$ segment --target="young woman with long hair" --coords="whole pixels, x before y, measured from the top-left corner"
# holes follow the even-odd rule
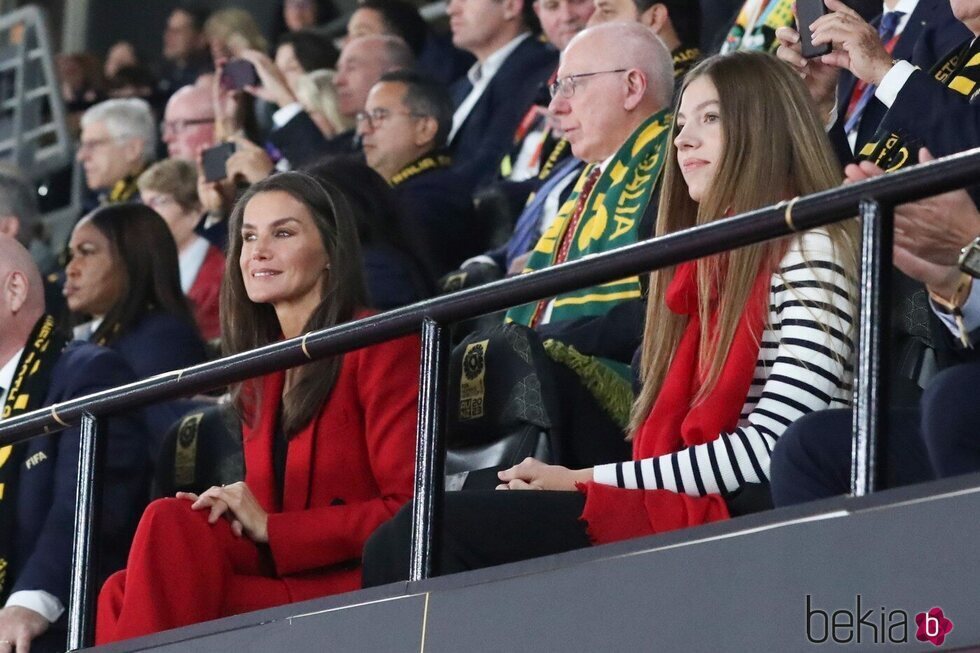
[[[786,426],[807,412],[847,404],[850,393],[857,240],[854,224],[845,223],[731,251],[652,273],[641,362],[642,391],[635,402],[629,436],[633,443],[633,461],[575,471],[529,459],[499,474],[501,491],[447,493],[441,568],[443,574],[716,521],[730,516],[727,499],[750,484],[766,483],[770,450]],[[739,53],[707,59],[687,75],[675,115],[674,138],[667,157],[657,228],[659,236],[838,185],[842,176],[804,86],[789,68],[768,54]],[[408,566],[408,511],[403,511],[370,540],[365,551],[365,583],[378,584],[404,577]]]
[[[418,336],[411,336],[273,373],[234,386],[232,396],[242,418],[246,476],[242,482],[154,502],[147,508],[136,534],[126,570],[110,577],[100,594],[96,641],[104,643],[252,610],[355,589],[360,585],[359,555],[367,536],[410,498],[412,491],[419,352]],[[226,354],[234,354],[361,317],[364,292],[356,227],[341,192],[302,173],[278,174],[252,186],[239,201],[231,217],[229,250],[221,301],[222,338]]]

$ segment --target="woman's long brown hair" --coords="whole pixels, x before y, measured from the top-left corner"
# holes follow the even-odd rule
[[[769,54],[741,52],[709,58],[688,73],[677,102],[693,80],[707,76],[718,90],[724,147],[714,180],[699,204],[691,199],[677,162],[677,149],[672,140],[669,147],[656,227],[659,236],[776,203],[789,197],[814,193],[840,185],[842,173],[805,86],[790,68]],[[774,273],[788,246],[786,239],[739,248],[708,259],[698,267],[699,314],[708,316],[711,284],[717,285],[717,329],[701,333],[699,366],[704,380],[693,402],[702,401],[717,383],[738,323],[748,301],[753,282],[765,265]],[[686,318],[667,309],[664,297],[675,270],[674,266],[651,273],[642,352],[642,390],[633,407],[629,432],[631,437],[648,416],[659,393],[686,324]],[[847,274],[853,279],[857,268],[857,231],[853,220],[825,227]]]
[[[278,340],[282,337],[279,321],[271,304],[255,304],[247,296],[239,260],[242,248],[242,224],[245,207],[257,195],[270,192],[283,192],[305,205],[312,215],[331,266],[323,284],[321,300],[305,324],[304,331],[318,330],[349,321],[357,309],[365,304],[366,293],[363,278],[360,248],[351,213],[343,194],[335,187],[298,171],[277,174],[251,186],[235,206],[229,222],[229,241],[225,279],[222,285],[220,302],[222,345],[225,354],[234,354],[254,349]],[[339,374],[343,356],[332,356],[306,364],[294,371],[295,376],[283,397],[281,419],[282,427],[288,438],[292,437],[311,421],[328,399]],[[261,405],[258,383],[253,382],[232,386],[233,400],[246,424],[253,425],[257,407]]]

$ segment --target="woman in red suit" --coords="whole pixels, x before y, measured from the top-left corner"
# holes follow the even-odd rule
[[[418,337],[411,336],[264,376],[233,388],[233,397],[242,417],[246,474],[244,482],[209,489],[199,496],[185,493],[151,503],[141,520],[125,570],[110,577],[100,593],[96,642],[104,643],[248,611],[359,588],[361,550],[368,536],[411,498],[419,357]],[[228,264],[222,295],[222,333],[225,352],[233,354],[359,317],[364,293],[356,230],[340,192],[301,173],[281,173],[250,187],[231,216]]]

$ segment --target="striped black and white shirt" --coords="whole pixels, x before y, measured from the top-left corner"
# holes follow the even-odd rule
[[[777,439],[792,422],[810,411],[848,406],[851,394],[853,341],[857,312],[855,288],[849,283],[825,231],[814,230],[795,240],[772,278],[770,290],[769,322],[763,333],[755,374],[736,429],[704,444],[693,446],[669,455],[635,461],[595,466],[592,478],[598,483],[632,489],[663,489],[695,496],[734,491],[744,483],[768,481],[770,456]]]

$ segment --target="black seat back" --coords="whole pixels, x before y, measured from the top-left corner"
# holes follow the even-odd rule
[[[199,493],[212,486],[228,484],[244,479],[244,464],[240,423],[231,405],[217,405],[189,413],[171,427],[165,437],[157,460],[153,491],[153,497],[171,496],[178,491]]]
[[[525,327],[512,324],[499,324],[467,336],[454,350],[450,362],[448,398],[446,474],[452,474],[491,467],[508,467],[531,455],[551,463],[561,459],[555,416],[556,397],[549,370],[551,363],[535,332]]]

